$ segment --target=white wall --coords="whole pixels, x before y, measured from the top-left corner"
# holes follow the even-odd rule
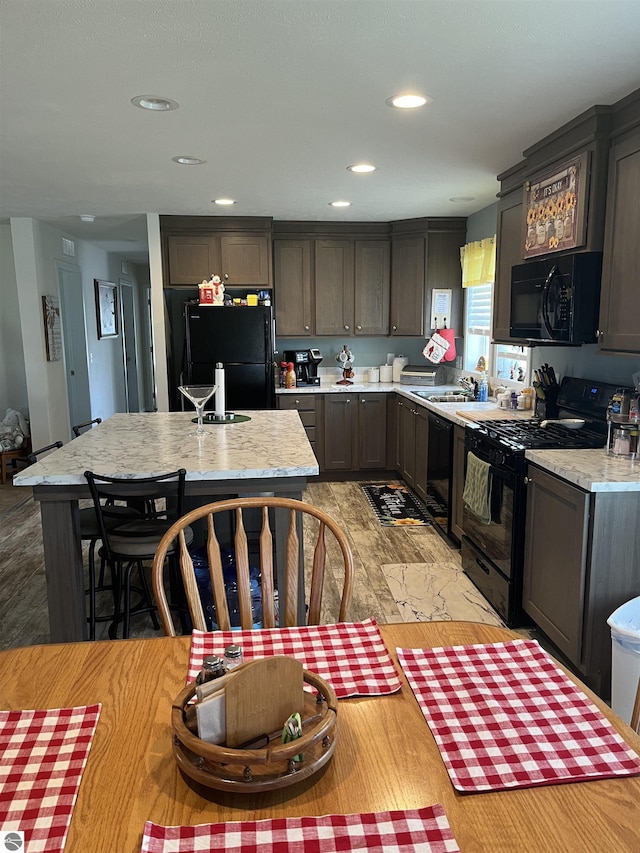
[[[19,322],[19,309],[10,225],[8,221],[0,224],[0,420],[8,407],[18,409],[27,415],[28,406],[21,326]]]
[[[46,224],[33,219],[11,219],[9,240],[4,229],[0,234],[2,252],[0,289],[2,314],[0,321],[0,363],[10,362],[16,365],[8,375],[5,367],[0,374],[0,405],[9,391],[17,399],[6,404],[21,408],[28,405],[34,448],[60,439],[67,442],[70,436],[65,369],[63,361],[47,363],[41,295],[58,295],[56,261],[75,264],[81,272],[91,392],[91,417],[107,418],[113,413],[127,410],[123,366],[122,337],[98,340],[93,279],[103,279],[117,283],[121,273],[121,257],[110,254],[86,241],[74,238],[76,250],[75,259],[62,255],[62,236],[69,236]],[[136,326],[142,326],[140,291],[148,285],[147,276],[139,285],[137,265],[131,265],[128,279],[132,281],[135,292]],[[6,315],[19,318],[10,334],[5,334]],[[138,362],[144,355],[144,343],[137,343]],[[7,247],[13,250],[13,265]],[[139,376],[143,371],[139,362]]]

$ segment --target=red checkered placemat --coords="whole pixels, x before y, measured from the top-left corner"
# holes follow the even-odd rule
[[[453,836],[442,806],[436,805],[420,809],[318,817],[286,818],[198,825],[165,827],[149,822],[145,824],[141,853],[194,853],[198,851],[224,851],[228,853],[277,853],[281,851],[315,850],[324,853],[373,849],[387,853],[459,853],[459,848]]]
[[[203,657],[213,654],[222,656],[227,645],[237,643],[243,650],[244,660],[275,655],[286,655],[301,661],[304,667],[330,683],[339,699],[359,695],[381,695],[393,693],[400,689],[401,683],[375,620],[369,619],[359,623],[341,623],[328,625],[254,630],[207,632],[193,631],[187,681],[193,681],[201,668]]]
[[[86,763],[102,705],[96,704],[91,706],[46,710],[0,711],[0,831],[24,831],[25,850],[29,853],[55,853],[63,851],[84,768]]]
[[[398,658],[435,739],[454,787],[460,791],[475,792],[640,774],[640,759],[591,701],[562,671],[535,640],[515,640],[503,643],[427,649],[398,649]]]

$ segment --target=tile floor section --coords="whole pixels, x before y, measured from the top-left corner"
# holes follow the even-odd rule
[[[388,528],[379,524],[361,488],[361,482],[310,482],[304,497],[333,516],[347,533],[353,553],[356,573],[350,619],[356,621],[372,616],[381,622],[448,620],[467,620],[502,626],[502,621],[462,572],[459,551],[448,544],[432,526]],[[23,489],[15,490],[8,485],[0,487],[0,648],[48,642],[45,580],[38,506]],[[324,621],[335,621],[334,605],[341,580],[337,560],[335,573],[330,554],[325,592],[326,606]],[[132,623],[132,637],[158,636],[146,616],[141,616]],[[106,637],[107,624],[101,626]]]

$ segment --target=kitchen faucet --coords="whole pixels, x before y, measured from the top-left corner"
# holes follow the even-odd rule
[[[458,384],[466,391],[470,393],[476,399],[478,395],[478,384],[476,380],[471,377],[460,377],[458,380]]]

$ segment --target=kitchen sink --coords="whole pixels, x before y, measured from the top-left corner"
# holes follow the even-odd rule
[[[432,402],[461,403],[471,403],[478,402],[473,398],[460,393],[451,392],[442,394],[434,394],[428,391],[411,391],[412,394]]]

